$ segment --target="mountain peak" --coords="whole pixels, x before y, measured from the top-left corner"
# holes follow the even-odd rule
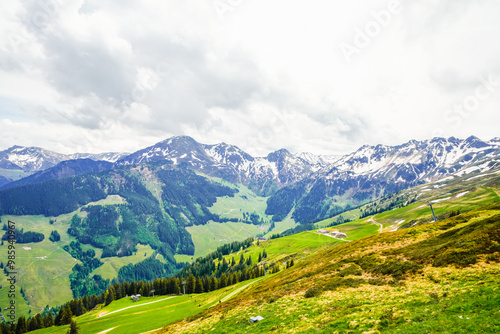
[[[272,152],[267,155],[266,159],[272,162],[275,162],[279,160],[292,155],[288,150],[283,148],[276,151]]]
[[[477,137],[472,135],[465,140],[464,143],[468,144],[470,147],[477,148],[481,148],[489,146],[489,145],[481,140]]]

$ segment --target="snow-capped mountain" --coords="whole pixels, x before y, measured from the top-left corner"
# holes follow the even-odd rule
[[[364,146],[356,151],[341,158],[318,173],[317,177],[331,179],[347,173],[355,175],[363,175],[375,178],[380,176],[393,178],[393,182],[405,182],[418,180],[428,182],[450,174],[458,172],[479,162],[500,156],[500,142],[491,141],[485,142],[476,137],[472,136],[464,140],[451,137],[447,139],[443,138],[435,138],[430,140],[420,141],[412,140],[404,144],[396,146],[379,145],[375,146]],[[480,168],[482,172],[493,167],[494,163],[488,163]]]
[[[39,183],[48,180],[65,178],[93,172],[99,172],[113,168],[114,164],[110,162],[102,160],[98,160],[96,161],[89,158],[84,158],[82,159],[75,159],[62,161],[53,167],[39,171],[33,174],[16,181],[9,182],[0,187],[0,189],[5,189],[17,187],[29,184]]]
[[[4,178],[0,178],[0,186],[18,179],[55,166],[62,161],[77,159],[90,159],[96,161],[101,161],[114,162],[128,153],[118,153],[112,152],[96,154],[85,153],[63,154],[55,152],[38,147],[25,147],[16,145],[0,152],[0,175]]]
[[[0,168],[20,169],[28,173],[31,173],[49,168],[54,166],[60,162],[68,160],[79,159],[83,159],[87,158],[96,161],[102,160],[103,161],[114,162],[128,153],[121,153],[111,152],[95,154],[85,153],[63,154],[51,151],[38,147],[25,147],[15,145],[3,151],[0,151]]]
[[[364,146],[352,153],[344,156],[298,182],[283,188],[272,196],[268,204],[268,214],[278,214],[284,217],[294,208],[293,217],[298,221],[306,222],[333,214],[339,209],[338,205],[352,204],[356,205],[417,184],[430,182],[448,176],[453,177],[487,171],[500,168],[500,142],[493,140],[486,142],[472,136],[464,140],[453,138],[435,138],[430,140],[418,141],[413,140],[401,145],[395,146],[378,145],[374,146]]]
[[[329,180],[361,178],[364,184],[370,180],[385,180],[395,184],[399,187],[404,187],[416,182],[427,182],[460,171],[486,159],[500,156],[500,141],[496,139],[486,142],[472,136],[464,140],[453,138],[438,138],[422,141],[412,140],[404,144],[396,146],[379,145],[373,146],[364,146],[352,153],[344,156],[320,156],[305,152],[295,155],[284,149],[273,152],[265,157],[252,157],[238,147],[224,143],[213,145],[202,144],[187,136],[173,137],[119,159],[116,164],[133,164],[167,159],[176,164],[183,164],[196,169],[208,175],[221,177],[233,182],[241,182],[262,194],[271,194],[278,189],[304,179],[320,179]],[[489,163],[480,168],[492,168]]]
[[[370,146],[366,145],[351,153],[343,156],[324,156],[307,153],[293,154],[284,149],[273,152],[264,157],[253,157],[236,146],[224,143],[212,145],[202,144],[188,136],[179,136],[167,139],[156,144],[130,154],[117,153],[64,155],[39,148],[14,146],[0,153],[0,169],[17,170],[26,176],[53,166],[62,161],[78,158],[89,158],[93,160],[108,160],[118,166],[169,160],[175,165],[182,165],[196,170],[207,175],[219,177],[231,182],[244,184],[261,195],[277,197],[282,196],[295,203],[301,202],[303,197],[307,199],[308,206],[316,202],[329,201],[333,198],[350,198],[356,203],[381,196],[386,193],[409,187],[415,184],[427,182],[451,175],[461,175],[494,168],[500,164],[500,137],[485,142],[473,136],[464,140],[455,138],[437,138],[421,141],[412,140],[401,145],[394,146],[382,145]],[[59,170],[44,175],[62,175]]]
[[[126,165],[167,159],[176,164],[185,164],[209,175],[221,177],[233,182],[240,182],[263,194],[268,194],[273,192],[278,188],[300,180],[321,168],[328,159],[308,154],[306,159],[300,155],[294,155],[284,149],[273,152],[265,157],[253,157],[236,146],[223,143],[212,145],[200,144],[191,137],[183,136],[173,137],[119,159],[116,164]]]

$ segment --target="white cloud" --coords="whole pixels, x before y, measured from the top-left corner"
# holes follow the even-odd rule
[[[498,136],[500,90],[498,86],[468,114],[452,112],[454,105],[463,103],[489,75],[500,76],[497,15],[500,5],[492,2],[422,1],[415,3],[403,2],[383,23],[379,17],[390,10],[392,1],[315,2],[261,0],[229,2],[222,19],[211,1],[113,2],[74,0],[10,1],[0,4],[0,102],[1,118],[8,129],[0,140],[1,148],[15,144],[40,146],[61,151],[132,151],[173,135],[189,134],[200,142],[213,143],[222,141],[238,145],[249,153],[260,155],[284,147],[296,152],[305,151],[327,154],[347,153],[364,144],[397,144],[412,139],[423,139],[436,135],[466,137],[472,134],[487,139]],[[357,46],[357,51],[348,62],[340,47],[342,43]],[[366,34],[367,45],[360,47],[359,34]],[[87,144],[89,134],[102,139]]]

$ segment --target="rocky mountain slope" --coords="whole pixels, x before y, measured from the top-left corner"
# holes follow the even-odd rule
[[[236,146],[223,143],[212,145],[202,144],[188,136],[176,136],[128,155],[119,153],[89,156],[90,159],[104,158],[115,162],[115,166],[127,166],[150,162],[164,162],[168,160],[174,164],[188,167],[210,176],[218,177],[230,182],[243,184],[262,196],[269,196],[267,214],[274,215],[276,222],[289,216],[298,222],[303,223],[327,217],[342,211],[349,207],[356,206],[389,193],[451,175],[459,175],[485,171],[500,166],[500,139],[496,138],[489,141],[483,141],[473,136],[466,139],[450,138],[436,138],[420,141],[413,140],[397,146],[380,145],[372,146],[365,145],[354,152],[343,156],[320,156],[309,153],[293,154],[285,149],[273,152],[264,157],[253,157]],[[69,157],[37,148],[24,148],[15,146],[0,153],[0,166],[30,172],[51,167],[59,161]],[[52,172],[46,175],[60,175],[60,173]],[[33,178],[27,181],[34,182]]]
[[[0,186],[27,176],[32,174],[55,166],[59,163],[64,161],[78,159],[90,159],[96,161],[101,161],[114,162],[127,153],[121,153],[111,152],[96,154],[85,153],[63,154],[55,152],[38,147],[26,147],[15,145],[5,150],[0,151],[0,176]]]
[[[341,212],[347,207],[361,204],[387,194],[419,184],[430,182],[447,176],[469,174],[491,170],[500,166],[500,146],[497,140],[486,142],[472,136],[464,140],[453,138],[438,138],[422,141],[413,141],[397,146],[364,146],[356,151],[341,158],[304,178],[300,181],[281,189],[271,196],[268,202],[268,214],[284,218],[290,214],[297,222],[309,222]]]

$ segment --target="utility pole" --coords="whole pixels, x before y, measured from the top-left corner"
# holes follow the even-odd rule
[[[432,202],[428,202],[429,207],[430,206],[433,217],[434,220],[432,221],[436,222],[437,220],[437,219],[433,210],[432,205],[433,203]]]
[[[155,289],[154,289],[149,292],[153,294],[153,298],[154,300],[154,295]]]
[[[185,287],[186,281],[182,281],[181,283],[183,286],[183,293],[185,296]]]
[[[262,263],[264,270],[264,276],[266,276],[266,266],[264,266],[268,263],[266,262],[262,262]]]

